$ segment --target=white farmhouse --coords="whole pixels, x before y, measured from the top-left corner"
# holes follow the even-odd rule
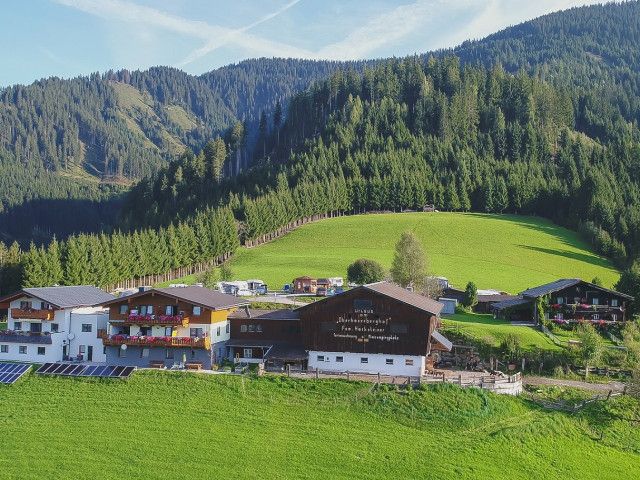
[[[59,286],[55,287],[27,288],[10,295],[0,298],[0,304],[8,309],[8,321],[7,330],[0,332],[0,361],[14,361],[43,363],[67,360],[77,360],[89,362],[104,362],[106,358],[101,339],[98,335],[106,329],[108,321],[108,309],[93,306],[112,299],[115,297],[93,286]]]

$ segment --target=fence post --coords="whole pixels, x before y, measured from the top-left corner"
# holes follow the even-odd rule
[[[459,382],[459,384],[462,388],[462,376],[463,375],[459,374],[459,380],[458,378]]]
[[[347,376],[347,379],[349,382],[350,378],[350,372],[348,371],[346,372]]]
[[[379,371],[377,374],[377,382],[378,386],[380,386],[381,380],[381,375]]]
[[[291,371],[291,364],[287,364],[287,376],[290,377]]]
[[[315,378],[318,379],[319,377],[319,371],[318,367],[316,367],[315,374]]]

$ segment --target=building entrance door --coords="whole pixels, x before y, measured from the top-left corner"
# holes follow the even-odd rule
[[[87,361],[92,361],[93,357],[93,346],[89,345],[88,347],[87,345]]]

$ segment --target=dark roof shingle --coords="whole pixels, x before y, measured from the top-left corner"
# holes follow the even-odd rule
[[[439,315],[444,305],[437,301],[410,291],[393,283],[383,281],[375,283],[364,285],[361,287],[372,291],[387,296],[435,315]]]
[[[229,295],[203,287],[195,286],[189,286],[185,287],[154,288],[136,293],[126,297],[121,297],[102,303],[105,305],[116,303],[124,299],[133,298],[152,293],[156,293],[214,310],[240,306],[248,305],[247,301],[231,295]]]
[[[580,283],[584,283],[589,286],[598,290],[606,292],[632,300],[633,297],[619,292],[596,285],[582,280],[578,278],[572,279],[561,279],[536,287],[528,289],[519,294],[524,297],[535,298],[562,290],[566,288],[574,286]]]
[[[0,301],[9,301],[24,295],[34,297],[59,308],[69,308],[98,305],[115,298],[114,296],[96,287],[88,285],[80,286],[64,286],[42,287],[35,287],[25,288],[20,291],[0,299]]]

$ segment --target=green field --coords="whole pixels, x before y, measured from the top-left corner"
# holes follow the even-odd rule
[[[233,376],[163,372],[137,372],[128,381],[37,377],[31,374],[12,387],[0,387],[1,478],[174,478],[363,479],[367,478],[552,479],[607,479],[634,478],[640,469],[640,429],[617,417],[639,418],[639,404],[626,397],[595,406],[576,415],[543,411],[520,398],[498,397],[476,389],[461,390],[454,386],[439,386],[409,393],[371,391],[373,385],[356,382],[242,378]]]
[[[272,288],[280,288],[297,276],[308,275],[319,277],[346,276],[346,268],[353,260],[363,257],[376,259],[388,268],[391,264],[395,244],[403,230],[412,230],[422,241],[430,261],[432,273],[446,277],[457,286],[462,287],[470,280],[475,281],[479,288],[492,288],[515,292],[563,277],[579,277],[589,281],[597,275],[609,288],[617,281],[619,274],[609,261],[594,254],[576,233],[539,218],[518,216],[447,213],[407,213],[349,216],[319,221],[302,227],[271,243],[250,249],[240,249],[230,263],[235,279],[261,278]]]
[[[512,334],[516,335],[520,338],[521,346],[524,350],[528,350],[536,348],[544,350],[560,350],[561,348],[539,330],[528,326],[519,326],[511,325],[511,323],[500,319],[494,319],[492,315],[488,315],[468,313],[449,315],[442,318],[443,332],[446,336],[446,331],[450,330],[478,340],[492,340],[490,343],[494,346],[499,346],[501,342],[508,334]]]

